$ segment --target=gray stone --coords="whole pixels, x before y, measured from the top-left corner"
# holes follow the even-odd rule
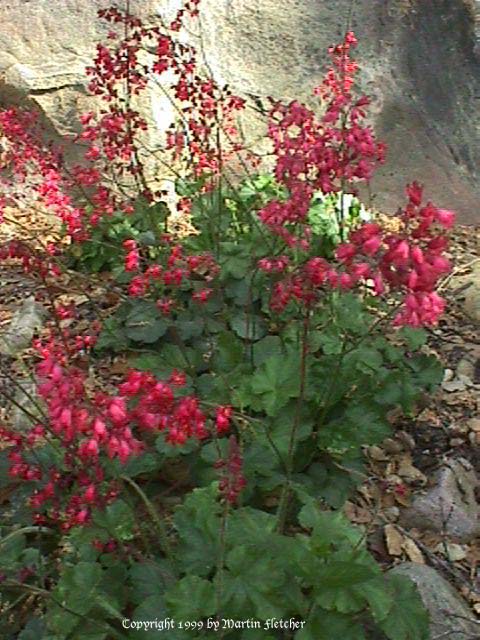
[[[33,381],[26,380],[18,383],[14,397],[14,403],[11,403],[10,420],[14,431],[24,432],[29,430],[37,421],[42,422],[42,400],[37,396],[36,385]]]
[[[36,302],[33,295],[24,301],[22,305],[14,315],[9,325],[5,331],[0,334],[0,353],[4,355],[14,356],[18,355],[21,351],[30,346],[34,333],[42,327],[47,314],[47,312],[43,306]]]
[[[407,577],[415,583],[424,604],[430,615],[430,626],[431,640],[478,640],[480,636],[480,624],[475,620],[475,616],[466,603],[448,582],[434,569],[429,566],[407,562],[399,565],[391,570],[390,573]]]
[[[479,483],[478,479],[468,460],[458,459],[447,462],[435,475],[433,481],[433,487],[423,495],[418,495],[414,500],[412,506],[404,511],[400,520],[404,526],[417,528],[421,530],[431,530],[441,533],[445,533],[463,542],[468,542],[480,534],[480,507],[475,496],[475,490]]]
[[[464,308],[465,312],[470,319],[477,324],[480,324],[480,262],[477,262],[473,267],[471,274],[465,277],[464,284],[466,285],[464,303]]]

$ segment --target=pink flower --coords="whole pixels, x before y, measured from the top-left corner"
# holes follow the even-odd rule
[[[423,188],[418,182],[414,182],[406,186],[406,192],[409,199],[412,204],[417,207],[421,204],[423,195]]]
[[[443,227],[448,229],[452,227],[455,221],[455,213],[452,211],[444,209],[435,209],[435,218]]]
[[[196,302],[202,304],[206,303],[209,299],[213,293],[213,289],[206,288],[194,293],[193,292],[192,299]]]
[[[229,431],[232,412],[232,406],[221,406],[217,408],[215,423],[216,421],[217,434],[220,436]]]
[[[336,258],[341,261],[347,261],[356,255],[357,249],[355,245],[351,243],[340,244],[336,251]]]
[[[382,241],[380,237],[375,235],[368,239],[363,243],[362,248],[363,252],[368,256],[374,256],[382,245]]]

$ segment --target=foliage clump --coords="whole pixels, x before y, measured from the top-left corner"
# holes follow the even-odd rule
[[[386,151],[365,121],[368,97],[355,97],[354,33],[330,50],[331,66],[316,93],[324,105],[320,116],[295,100],[288,105],[273,101],[266,126],[275,162],[273,175],[260,172],[256,157],[243,146],[234,119],[247,103],[202,74],[193,49],[175,38],[187,14],[196,16],[198,1],[190,0],[169,27],[145,27],[138,18],[114,8],[100,13],[112,26],[108,44],[98,46],[89,87],[103,105],[98,114],[85,113],[77,143],[87,145],[84,164],[66,169],[61,154],[39,141],[34,116],[11,108],[0,113],[0,126],[8,144],[9,176],[4,176],[3,206],[15,204],[20,194],[59,215],[73,244],[66,257],[51,245],[42,261],[19,241],[0,248],[1,258],[18,258],[49,285],[67,264],[89,271],[105,271],[123,294],[123,301],[105,322],[94,322],[86,333],[76,329],[76,307],[56,305],[48,334],[35,341],[37,390],[43,405],[43,418],[25,434],[2,428],[2,461],[16,484],[18,508],[2,528],[2,591],[12,610],[31,594],[39,605],[21,630],[5,621],[5,637],[58,639],[152,638],[169,618],[168,638],[199,638],[329,640],[341,637],[362,640],[372,628],[394,640],[421,640],[428,637],[428,620],[413,585],[398,577],[386,577],[366,548],[365,535],[344,518],[340,509],[362,477],[362,447],[381,442],[389,433],[388,413],[395,406],[411,412],[420,393],[432,390],[441,378],[438,362],[421,352],[426,336],[421,327],[436,323],[445,306],[435,287],[451,267],[445,255],[453,214],[423,201],[422,187],[412,182],[395,231],[386,230],[358,200],[357,185],[369,180]],[[167,132],[165,153],[171,155],[180,209],[196,231],[179,238],[170,231],[170,215],[161,190],[152,190],[147,179],[142,134],[148,126],[131,101],[169,71],[174,74],[173,97],[182,116]],[[121,383],[94,387],[90,376],[98,359],[111,352],[128,353],[130,368]],[[225,169],[231,157],[240,157],[247,174],[235,184]],[[140,52],[147,45],[157,53],[151,68],[145,67]]]

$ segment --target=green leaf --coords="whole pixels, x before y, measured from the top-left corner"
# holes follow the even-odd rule
[[[217,336],[215,352],[212,361],[212,365],[213,369],[230,373],[235,367],[243,361],[244,349],[242,342],[238,337],[231,332],[223,332]]]
[[[125,333],[128,338],[136,342],[142,342],[147,344],[156,342],[159,338],[165,334],[168,328],[168,324],[164,319],[160,317],[159,312],[154,303],[146,301],[137,301],[127,317],[125,323]]]
[[[154,246],[157,244],[157,240],[154,233],[151,231],[144,231],[146,232],[141,232],[138,237],[139,243],[145,246]]]
[[[339,330],[333,331],[324,332],[317,337],[317,342],[321,344],[323,351],[326,355],[337,355],[341,354],[343,349],[344,341],[340,334]]]
[[[131,363],[134,368],[144,371],[148,371],[161,378],[165,369],[164,361],[159,354],[153,353],[149,353],[147,354],[143,354],[132,359]]]
[[[162,598],[167,588],[172,585],[175,579],[170,563],[164,560],[155,560],[157,561],[138,562],[131,567],[129,572],[131,587],[131,598],[134,603],[140,604],[148,598],[153,596],[158,598]]]
[[[168,614],[165,602],[164,596],[159,594],[148,596],[140,602],[133,612],[132,619],[135,622],[153,621],[158,620],[161,625],[164,620],[168,618]],[[153,629],[137,629],[136,627],[128,637],[136,640],[157,640],[159,636],[164,635],[175,640],[175,636],[170,628],[160,629],[153,627]]]
[[[377,412],[371,410],[371,402],[365,401],[349,406],[339,418],[326,423],[320,431],[318,441],[319,447],[324,450],[337,451],[346,451],[350,449],[358,449],[362,446],[377,444],[390,434],[391,428],[386,419],[380,417]]]
[[[264,427],[265,433],[260,432],[257,437],[261,443],[265,446],[271,447],[271,441],[285,461],[290,447],[291,431],[293,425],[297,420],[297,403],[296,399],[290,399],[286,405],[280,396],[278,400],[278,404],[275,408],[275,415],[269,418],[264,420]],[[296,432],[295,444],[296,454],[300,453],[299,444],[305,442],[312,435],[313,419],[305,407],[301,407],[298,419],[298,426]],[[298,462],[302,469],[305,465],[305,459],[299,460],[297,455],[296,456],[294,462]],[[263,408],[265,401],[265,396],[259,396],[262,403],[258,405]],[[281,389],[280,394],[288,394],[288,389],[285,390]],[[277,455],[274,460],[278,461]],[[312,451],[312,444],[309,449]],[[269,435],[268,439],[266,431]]]
[[[313,612],[307,620],[304,628],[295,634],[295,640],[366,640],[365,632],[361,624],[357,622],[349,615],[344,615],[334,612],[327,611],[314,607]]]
[[[218,376],[211,374],[203,374],[197,378],[196,387],[198,394],[203,400],[211,401],[211,398],[215,398],[215,401],[219,404],[227,404],[231,401],[230,396],[230,391],[224,376]],[[229,383],[232,378],[228,378]]]
[[[0,566],[5,570],[13,569],[20,560],[26,545],[26,538],[24,534],[19,534],[12,537],[4,543],[0,544]]]
[[[366,590],[371,582],[380,576],[380,568],[366,551],[348,550],[343,547],[332,555],[332,558],[340,558],[327,561],[323,566],[315,568],[315,573],[311,576],[317,603],[325,609],[334,610],[340,613],[355,613],[363,610],[367,607]]]
[[[79,620],[83,620],[95,605],[96,599],[100,593],[98,589],[102,579],[102,570],[99,564],[95,563],[81,562],[73,567],[66,568],[52,594],[53,598],[47,613],[48,628],[56,633],[67,634],[71,632],[77,627]],[[56,603],[62,603],[63,607]],[[98,634],[98,627],[96,633]]]
[[[346,560],[330,562],[322,567],[317,574],[317,578],[319,586],[319,590],[338,590],[342,588],[348,588],[359,583],[364,583],[372,579],[375,575],[372,565],[366,565],[357,563],[353,560]]]
[[[198,310],[185,309],[187,310],[177,312],[176,318],[172,325],[176,330],[182,341],[186,342],[192,339],[201,336],[205,328],[205,318],[199,317]]]
[[[386,634],[390,640],[428,640],[430,636],[429,629],[429,616],[418,593],[414,583],[409,579],[404,576],[395,576],[389,575],[387,579],[387,584],[392,590],[392,605],[384,619],[379,622],[379,626]]]
[[[204,330],[204,321],[199,318],[192,320],[176,320],[175,326],[177,327],[180,338],[184,341],[187,341],[202,335]]]
[[[46,638],[47,634],[47,630],[45,625],[45,621],[40,618],[34,617],[29,619],[27,623],[23,629],[17,637],[17,640],[38,640]]]
[[[99,586],[99,594],[96,600],[98,605],[107,618],[122,619],[121,613],[127,602],[129,593],[127,582],[127,568],[117,563],[103,570],[102,580]]]
[[[275,516],[260,510],[249,507],[244,507],[237,510],[230,515],[227,531],[226,539],[233,548],[237,544],[238,540],[248,541],[248,544],[258,547],[263,544],[270,545],[274,537],[273,533],[277,522]]]
[[[269,335],[257,342],[253,346],[253,358],[255,366],[259,366],[271,356],[282,354],[284,350],[280,337]]]
[[[162,465],[162,462],[159,457],[153,453],[144,453],[136,457],[132,458],[128,460],[123,469],[123,473],[127,476],[132,477],[148,473],[152,473],[160,469]]]
[[[209,466],[213,466],[215,462],[220,458],[218,457],[225,458],[228,454],[228,447],[229,449],[228,439],[223,438],[217,441],[213,441],[206,444],[202,447],[200,454],[201,459],[206,462]]]
[[[245,545],[238,545],[227,554],[226,563],[227,568],[222,577],[223,592],[222,605],[228,615],[239,618],[255,616],[260,619],[265,619],[271,617],[281,617],[286,613],[283,589],[288,581],[286,574],[275,560],[267,555],[260,557],[256,555],[252,556],[252,547]],[[291,582],[287,587],[291,590],[295,586]]]
[[[214,585],[209,581],[194,575],[190,575],[179,581],[173,589],[169,590],[166,596],[167,605],[171,615],[179,620],[197,620],[215,613],[215,594]]]
[[[191,439],[182,445],[175,445],[165,440],[165,434],[163,433],[156,438],[155,445],[156,450],[166,458],[175,458],[180,456],[187,455],[198,449],[199,445],[198,441]]]
[[[375,401],[382,406],[389,406],[393,407],[401,401],[402,397],[402,379],[398,372],[391,372],[383,382],[382,386],[373,396]]]
[[[378,622],[385,619],[388,615],[394,603],[394,591],[388,583],[385,576],[382,575],[362,585],[361,584],[362,593],[368,603],[370,611],[374,620]]]
[[[113,315],[112,317],[108,318],[103,322],[102,329],[95,347],[95,351],[101,351],[105,349],[110,349],[114,351],[122,351],[128,347],[128,339],[125,334],[123,328],[123,324],[120,319]]]
[[[334,305],[336,317],[336,321],[340,329],[342,329],[355,336],[364,335],[369,327],[369,315],[366,311],[365,303],[357,294],[351,293],[342,293],[334,298]]]
[[[415,381],[417,385],[428,390],[432,389],[438,385],[442,380],[444,372],[441,363],[437,358],[423,354],[419,354],[408,361],[409,365],[415,374]]]
[[[247,481],[247,489],[253,485],[258,484],[264,487],[263,478],[272,479],[277,487],[284,479],[284,475],[279,472],[279,461],[276,456],[272,454],[271,445],[267,442],[263,443],[256,439],[245,449],[243,469],[245,477]]]
[[[226,297],[232,300],[237,307],[244,307],[258,298],[258,297],[251,288],[246,280],[243,278],[239,280],[231,279],[225,287],[225,293]]]
[[[312,542],[319,553],[325,553],[334,545],[338,545],[346,543],[350,546],[358,544],[362,537],[361,531],[353,526],[341,512],[327,511],[322,511],[316,502],[313,498],[308,498],[305,505],[299,513],[298,520],[301,526],[308,529],[313,529],[313,537]]]
[[[299,378],[300,364],[300,356],[296,352],[285,357],[279,355],[268,357],[256,371],[251,380],[251,389],[253,394],[260,397],[261,404],[268,416],[276,416],[279,412],[288,402],[292,398],[298,397],[300,390],[300,382]]]
[[[208,487],[194,489],[185,499],[183,504],[176,509],[174,517],[174,523],[180,539],[177,556],[181,567],[190,572],[203,576],[207,576],[216,564],[218,558],[220,519],[220,505],[218,501],[218,483],[214,482]]]
[[[361,371],[372,374],[377,373],[383,364],[383,357],[380,351],[370,346],[364,346],[357,349],[358,365]]]
[[[231,278],[241,281],[244,280],[248,273],[252,258],[245,250],[245,246],[240,246],[233,242],[220,242],[220,255],[221,277],[224,282],[229,282]]]
[[[118,499],[103,510],[96,510],[93,515],[93,523],[98,526],[106,530],[110,536],[120,541],[126,541],[130,540],[134,537],[135,519],[135,515],[131,507],[123,501]]]
[[[163,366],[171,369],[184,370],[188,367],[190,362],[194,355],[191,349],[187,348],[183,349],[176,345],[172,344],[166,344],[162,349],[161,354],[161,358],[164,364]]]
[[[232,319],[230,323],[232,329],[240,338],[252,341],[257,341],[267,335],[268,331],[268,327],[264,319],[257,315],[241,312]]]
[[[402,327],[400,333],[405,339],[407,344],[410,349],[415,351],[417,350],[426,343],[428,336],[427,332],[423,329],[410,327]]]
[[[146,354],[136,357],[133,361],[133,366],[139,369],[152,372],[157,377],[165,379],[169,377],[174,369],[180,371],[189,371],[190,365],[195,366],[195,353],[192,349],[187,347],[183,350],[178,346],[167,342],[163,347],[159,353]]]

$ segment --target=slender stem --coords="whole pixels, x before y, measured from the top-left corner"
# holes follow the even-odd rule
[[[33,413],[23,406],[12,396],[9,393],[2,390],[0,394],[2,396],[12,404],[26,416],[31,420],[33,424],[38,423],[41,418]],[[43,418],[48,418],[42,411]]]
[[[218,621],[221,618],[220,613],[223,585],[223,580],[225,560],[225,552],[226,548],[225,539],[227,523],[230,505],[226,499],[225,501],[224,508],[220,527],[219,538],[219,552],[217,562],[216,587],[215,595],[216,601],[216,616]],[[222,629],[219,637],[222,638],[224,634]]]
[[[17,529],[4,537],[0,539],[0,547],[5,544],[11,539],[15,538],[16,536],[31,533],[43,533],[48,535],[52,535],[55,533],[53,530],[46,527],[32,526],[28,526],[20,529]]]
[[[386,321],[394,315],[402,304],[401,301],[398,305],[394,306],[392,310],[385,316],[376,320],[371,325],[364,335],[359,338],[356,342],[346,349],[344,343],[341,354],[339,354],[334,370],[330,378],[330,380],[319,404],[321,407],[321,412],[320,417],[317,421],[317,426],[316,431],[314,434],[315,439],[318,439],[318,435],[327,413],[329,405],[326,401],[333,393],[338,382],[338,374],[343,363],[345,356],[347,355],[359,347],[365,339],[366,339],[378,328],[381,323]]]
[[[149,514],[156,527],[159,534],[162,550],[166,557],[170,558],[172,555],[172,549],[167,532],[161,520],[158,516],[157,512],[154,506],[143,491],[136,482],[127,476],[120,476],[120,479],[130,485],[139,496],[146,507]]]
[[[277,523],[276,527],[279,532],[283,532],[290,498],[291,485],[291,481],[293,473],[295,448],[297,439],[297,435],[300,424],[301,414],[305,396],[308,347],[308,337],[310,325],[310,308],[307,306],[304,319],[301,348],[300,377],[300,385],[293,425],[291,430],[286,464],[287,468],[287,477],[282,491],[277,514]]]
[[[2,608],[0,616],[3,617],[17,606],[24,600],[28,597],[28,593],[23,593],[11,603],[7,606],[3,608],[2,606]]]
[[[55,598],[50,591],[14,580],[9,580],[4,582],[2,586],[5,588],[20,589],[45,598],[50,599],[61,608],[71,614],[83,620],[85,624],[90,623],[104,630],[102,625],[93,618],[89,617],[74,610]],[[116,630],[110,625],[108,625],[110,633],[116,638],[120,640],[126,640],[126,636]]]

